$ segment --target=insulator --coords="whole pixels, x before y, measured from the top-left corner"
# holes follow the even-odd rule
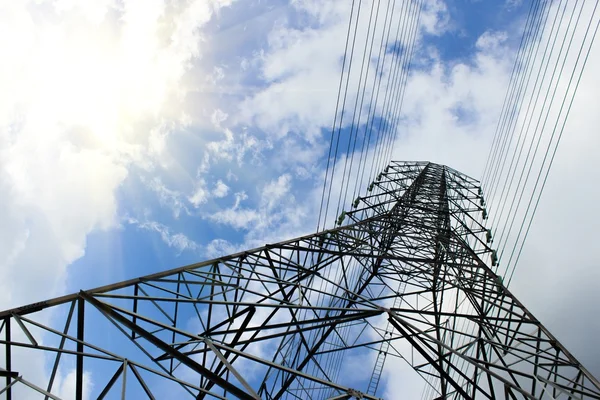
[[[338,226],[339,224],[340,226],[345,218],[346,214],[345,210],[344,212],[343,210],[338,218],[337,222]]]

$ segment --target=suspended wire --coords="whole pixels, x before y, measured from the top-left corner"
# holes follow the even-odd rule
[[[332,340],[333,345],[341,345],[345,337],[347,337],[349,333],[349,327],[345,327],[342,329],[338,329],[338,335]],[[339,365],[342,359],[340,354],[334,355],[325,359],[325,369],[330,370],[331,365]],[[386,13],[386,21],[384,24],[384,29],[382,33],[382,37],[381,41],[380,52],[381,54],[381,49],[385,48],[385,43],[384,39],[386,36],[389,37],[389,33],[391,29],[386,29],[387,19],[387,13],[389,10],[389,2],[388,7]],[[353,116],[352,125],[360,126],[360,117],[362,110],[362,102],[364,99],[364,85],[363,88],[363,95],[361,101],[361,105],[359,109],[359,117],[357,121]],[[358,176],[364,176],[364,165],[359,168],[359,172],[356,174],[355,185],[355,191],[358,184]],[[349,189],[350,181],[352,175],[350,171],[348,174],[347,184],[341,185],[346,188],[345,193]],[[407,26],[405,13],[402,13],[403,22],[398,25],[400,26]],[[369,60],[372,53],[372,49],[374,45],[374,41],[372,38],[371,45],[369,51]],[[358,129],[356,129],[354,138],[355,144],[356,142],[358,133]],[[355,281],[359,276],[355,275],[354,278],[351,278],[351,281]],[[378,7],[376,17],[377,21],[379,11],[379,7]],[[391,22],[393,19],[393,12],[392,14],[392,18],[390,18],[390,28],[391,26]],[[347,194],[345,194],[344,199],[344,204],[347,198]],[[334,368],[334,371],[338,371],[340,368]],[[369,78],[365,78],[365,85]],[[381,76],[383,76],[383,72],[380,76],[379,82],[381,80]],[[377,78],[377,66],[375,78]],[[396,66],[401,63],[397,63],[393,66]],[[356,274],[360,271],[357,268]],[[393,78],[393,75],[392,78],[388,78],[388,81]],[[355,113],[356,111],[356,103],[355,105]],[[351,159],[351,166],[352,164],[352,157]],[[351,151],[354,152],[355,148]],[[364,140],[363,142],[363,148],[364,146]],[[376,85],[379,87],[381,85]],[[372,107],[369,107],[370,110]],[[352,139],[352,136],[349,137]],[[345,180],[345,173],[344,178]],[[369,31],[369,29],[366,30]],[[379,65],[379,59],[378,62]],[[372,93],[373,96],[373,90]],[[369,113],[366,114],[369,115]]]
[[[519,180],[515,188],[515,195],[512,199],[510,208],[500,234],[499,245],[503,241],[505,232],[510,232],[517,213],[512,213],[514,205],[519,206],[526,188],[530,172],[536,157],[537,150],[542,139],[546,122],[554,99],[554,95],[550,98],[550,93],[552,88],[551,84],[554,80],[558,66],[558,61],[563,51],[569,29],[567,29],[560,48],[556,64],[555,62],[549,85],[545,94],[541,110],[540,117],[538,117],[524,163],[520,173]],[[539,129],[542,115],[544,110],[547,110],[546,119],[541,129]],[[531,155],[531,163],[525,181],[523,181],[524,173],[527,167]],[[518,202],[516,194],[521,186],[521,182],[524,182],[520,193]],[[568,3],[565,1],[565,7],[561,16],[561,24]],[[553,51],[558,35],[558,31],[551,46]],[[538,139],[533,155],[531,151],[536,138]],[[508,219],[513,218],[507,231]],[[573,14],[569,20],[569,26],[571,25]],[[551,63],[547,62],[546,69]],[[558,86],[556,86],[554,92],[555,93]],[[534,118],[532,114],[530,121]],[[503,201],[506,202],[507,195]],[[558,76],[562,73],[562,68]],[[550,103],[547,102],[550,99]],[[544,76],[546,71],[545,69]]]
[[[361,18],[361,3],[353,7],[349,21],[343,65],[336,106],[336,113],[332,130],[317,226],[318,232],[329,224],[329,214],[333,213],[343,219],[343,211],[350,200],[356,199],[356,195],[362,188],[365,178],[371,179],[391,155],[391,148],[397,136],[396,128],[402,106],[411,58],[414,52],[423,0],[403,2],[396,23],[395,41],[390,41],[394,19],[397,9],[395,0],[392,5],[390,19],[390,1],[387,2],[386,13],[383,29],[378,29],[381,4],[381,0],[377,0],[377,8],[372,0],[368,20]],[[353,72],[355,54],[360,54],[356,41],[364,34],[364,42],[360,72]],[[372,59],[376,42],[380,43],[379,55],[376,61]],[[354,104],[352,113],[346,109],[351,102],[354,95]],[[371,63],[375,64],[375,71],[371,80]],[[366,26],[366,32],[359,27],[363,22]],[[383,100],[380,105],[380,95],[383,88]],[[386,60],[391,52],[391,64]],[[332,199],[337,196],[337,201],[334,205]],[[363,121],[363,113],[366,113],[366,121]],[[388,51],[388,46],[393,43],[393,47]]]
[[[531,226],[538,205],[548,177],[551,166],[559,145],[570,110],[580,82],[583,71],[587,62],[588,57],[599,26],[600,26],[600,21],[597,22],[593,37],[588,46],[586,55],[583,64],[579,70],[578,69],[581,54],[586,43],[591,24],[596,16],[596,12],[598,1],[596,1],[586,32],[582,41],[580,49],[566,90],[555,122],[553,131],[548,143],[546,151],[539,171],[538,176],[530,197],[528,206],[524,213],[520,230],[522,230],[525,223],[528,222],[525,234],[520,240],[520,232],[512,248],[514,253],[515,249],[518,249],[517,256],[513,264],[510,258],[503,276],[505,280],[505,285],[510,285],[514,273],[528,233]],[[545,76],[552,57],[548,55],[548,59],[542,57],[537,70],[538,75],[531,91],[529,101],[529,105],[531,105],[532,98],[536,96],[536,102],[532,109],[528,106],[523,118],[519,121],[522,133],[525,124],[528,127],[523,141],[517,140],[516,147],[520,149],[514,165],[514,170],[511,166],[506,173],[509,174],[513,171],[512,176],[521,162],[521,148],[524,144],[529,131],[529,127],[534,117],[534,113],[539,115],[537,118],[536,131],[538,130],[539,122],[543,117],[546,121],[553,104],[552,100],[550,104],[544,103],[539,111],[537,106],[537,100],[542,90],[542,85],[545,84]],[[550,78],[547,94],[554,88],[554,94],[558,88],[564,86],[561,79],[564,65],[568,57],[569,51],[571,45],[570,43],[562,58],[562,50],[556,58],[555,65],[555,70],[562,61],[561,71],[558,75],[558,79]],[[503,161],[491,162],[491,155],[494,151],[491,150],[486,165],[487,171],[484,170],[484,179],[482,179],[482,185],[486,181],[486,188],[490,190],[489,180],[494,173],[493,168],[499,168],[498,166],[506,162],[506,158],[509,157],[510,152],[507,151]],[[571,24],[573,18],[577,11],[577,2],[570,13],[569,24],[567,24],[563,42],[567,37],[572,24],[573,28],[568,42],[572,43],[576,34],[576,31],[579,26],[579,21],[585,2],[579,10],[577,19],[575,23]],[[550,42],[555,43],[563,29],[557,29],[555,33],[553,27],[546,39],[547,41],[544,52],[545,55]],[[505,191],[503,186],[503,189],[500,193],[500,198],[497,200],[503,203],[512,191]],[[573,78],[577,70],[579,74],[577,78],[577,83],[574,90],[571,93]],[[571,95],[566,113],[563,119],[563,110],[569,93]],[[558,139],[554,142],[554,135],[557,130],[558,123],[562,123]],[[521,74],[533,74],[536,70],[532,65],[532,69],[524,70]],[[547,156],[554,145],[549,164],[545,168]],[[538,183],[542,174],[544,177],[541,188],[537,191]],[[537,82],[542,68],[545,70],[538,87]],[[504,108],[509,109],[515,105],[514,100],[509,102]],[[495,143],[492,144],[492,148],[499,148],[499,140],[495,139]],[[561,8],[560,3],[556,10],[554,21],[560,12]],[[512,177],[507,186],[507,190],[512,187]],[[535,205],[530,213],[530,206],[535,198]],[[545,123],[540,132],[546,134]],[[517,215],[516,209],[514,214],[509,211],[509,216],[513,216]],[[511,135],[517,130],[516,126],[510,132]],[[523,168],[526,168],[529,164],[525,161]],[[499,226],[495,224],[491,224],[495,229]],[[475,327],[471,328],[471,334],[473,334]],[[512,158],[515,158],[515,152],[512,152]],[[559,24],[562,28],[562,17]],[[527,187],[527,183],[524,183],[523,188]],[[517,76],[514,82],[520,80]],[[507,241],[511,234],[507,234]],[[507,272],[508,274],[508,281],[506,281]],[[533,165],[533,158],[530,165]],[[518,205],[522,203],[519,200]],[[520,187],[517,184],[517,189]],[[536,57],[537,61],[540,59]],[[529,75],[527,79],[529,82]],[[503,181],[506,183],[506,179]]]
[[[404,76],[401,85],[401,91],[398,102],[395,107],[395,114],[392,121],[391,127],[393,127],[393,135],[390,135],[390,140],[387,146],[386,145],[387,151],[384,160],[384,164],[387,164],[391,159],[396,141],[399,133],[398,127],[407,86],[408,78],[410,73],[411,61],[414,53],[416,41],[416,36],[418,29],[418,20],[419,22],[422,8],[422,0],[416,10],[417,15],[414,17],[413,26],[411,30],[409,41],[411,44],[408,50],[408,55],[405,59],[403,67]],[[383,170],[383,165],[379,167]]]
[[[325,281],[330,279],[331,269],[330,269],[325,279],[321,280],[321,289],[316,301],[318,305],[322,305],[328,299],[320,293],[324,293],[324,289]],[[352,53],[353,55],[356,38],[356,34],[358,30],[360,7],[359,3],[359,9],[357,13],[352,49]],[[343,122],[343,115],[341,116],[338,131],[338,135],[334,163],[336,160]],[[327,370],[327,365],[331,364],[331,354],[325,356],[321,362],[325,364],[325,370]],[[347,95],[350,76],[350,70],[349,68],[346,84],[343,106],[345,108],[345,100]],[[334,170],[332,173],[332,182],[331,184],[326,207],[328,208],[331,195],[331,187],[333,184]],[[308,343],[312,343],[317,333],[316,331],[310,334]],[[312,373],[316,371],[317,366],[315,361],[312,365]],[[364,59],[365,55],[363,53],[363,62],[360,75],[362,80],[362,73],[364,66]],[[368,31],[370,31],[372,12],[371,14]],[[339,276],[333,280],[338,282]],[[324,227],[327,221],[325,216],[324,223]],[[360,83],[357,92],[360,93]],[[367,34],[367,39],[366,46],[368,43],[368,32]],[[342,115],[344,110],[342,107]],[[313,383],[309,383],[311,386]],[[327,208],[325,212],[327,213]]]
[[[521,41],[519,46],[519,50],[515,59],[512,69],[507,90],[503,102],[502,108],[499,115],[503,115],[505,108],[507,105],[507,100],[512,89],[512,84],[513,80],[517,75],[516,71],[519,65],[519,58],[522,52],[526,48],[525,40],[527,33],[527,29],[525,28],[521,37]],[[495,146],[498,136],[501,119],[499,119],[495,130],[494,136],[490,150],[482,176],[482,182],[486,180],[490,165],[490,160],[493,159],[492,154],[495,148]],[[532,1],[530,7],[525,25],[527,27],[531,18],[533,14],[532,12],[535,4],[539,4],[539,2]]]
[[[496,182],[501,170],[500,166],[504,158],[505,153],[508,149],[512,138],[511,124],[515,119],[515,115],[520,115],[520,104],[526,93],[526,87],[523,86],[531,72],[529,68],[533,66],[532,62],[534,51],[534,47],[532,46],[541,30],[539,30],[541,19],[537,12],[532,20],[533,25],[530,27],[527,38],[526,57],[525,62],[519,66],[518,75],[519,79],[515,82],[515,86],[509,99],[509,105],[504,116],[499,131],[504,132],[501,136],[496,153],[496,158],[492,163],[491,176],[488,190],[488,196],[492,198],[496,188]],[[536,8],[541,12],[544,8]]]
[[[342,202],[342,193],[344,193],[344,204],[346,199],[349,183],[354,155],[354,151],[351,151],[351,145],[354,137],[354,147],[356,147],[356,140],[358,136],[358,127],[360,124],[360,111],[362,111],[362,101],[360,102],[361,108],[358,114],[358,121],[356,120],[357,114],[357,110],[359,103],[359,98],[360,88],[362,83],[363,73],[367,56],[367,49],[369,46],[369,38],[371,30],[373,13],[374,9],[375,1],[372,0],[367,31],[361,66],[359,77],[358,88],[354,106],[353,114],[350,127],[348,146],[344,163],[344,168],[342,174],[342,182],[336,209],[336,215],[338,215],[340,211],[340,206]],[[372,39],[371,43],[367,68],[362,94],[362,99],[364,100],[369,69],[371,62],[370,58],[372,53],[373,45],[373,41]],[[349,155],[351,160],[350,166],[350,170],[348,174],[348,182],[344,191],[344,186],[346,179],[346,173]],[[377,14],[374,25],[376,25],[379,11],[380,0],[378,0],[377,10]],[[373,39],[376,32],[375,26],[373,26]]]
[[[371,132],[369,129],[369,122],[371,114],[371,110],[373,107],[373,101],[376,90],[371,90],[371,96],[368,104],[367,121],[365,125],[364,136],[360,153],[360,157],[358,170],[360,171],[357,175],[357,179],[360,175],[360,181],[355,187],[352,198],[356,198],[358,192],[362,189],[364,174],[363,157],[366,164],[366,156],[369,150]],[[380,47],[379,55],[377,58],[377,64],[375,70],[374,79],[372,87],[374,88],[379,74],[379,66],[383,51],[383,57],[382,70],[385,60],[385,53],[386,42],[389,41],[389,34],[391,30],[391,22],[393,18],[396,0],[392,2],[388,1],[387,4],[386,13]],[[390,4],[393,4],[392,9],[392,13],[390,18],[389,28],[387,25]],[[381,81],[379,78],[377,93],[378,93]],[[387,37],[386,34],[386,27],[387,29]]]
[[[568,117],[570,113],[585,67],[587,64],[590,52],[596,37],[600,23],[600,19],[596,25],[581,68],[578,75],[576,84],[571,96],[567,110],[561,126],[559,134],[551,156],[550,161],[546,170],[542,184],[537,196],[533,210],[530,217],[525,234],[519,246],[519,250],[508,279],[508,285],[510,283],[522,252],[524,244],[529,233],[533,219],[538,207],[540,199],[546,185],[550,170],[554,161],[558,147],[560,143]],[[559,119],[566,101],[569,89],[571,86],[584,46],[587,37],[589,33],[592,22],[597,10],[598,4],[598,0],[595,4],[580,48],[577,57],[569,82],[567,89],[564,96],[556,123],[553,130],[553,137],[558,125]],[[548,145],[542,165],[544,164],[550,148]],[[536,188],[541,175],[541,169],[536,182]],[[528,211],[534,196],[532,196],[528,205]],[[523,223],[526,223],[524,218]]]
[[[371,154],[371,166],[369,176],[371,180],[373,176],[373,170],[379,158],[377,156],[381,151],[383,145],[382,136],[384,133],[381,128],[381,122],[389,117],[387,111],[390,106],[391,93],[395,93],[398,79],[398,69],[402,64],[399,60],[399,55],[397,51],[392,53],[392,64],[391,69],[388,73],[388,78],[385,86],[383,103],[381,107],[382,111],[380,118],[380,128],[377,129],[375,135],[375,142],[373,150],[370,155],[367,151],[365,164],[361,173],[361,185],[364,178],[364,173],[368,164],[368,158]],[[407,15],[410,16],[410,12],[405,11],[405,7],[408,2],[403,2],[400,13],[401,15],[401,21],[398,21],[394,43],[402,42],[407,25]],[[372,135],[373,127],[375,120],[380,88],[378,87],[375,105],[371,116],[370,125],[368,120],[367,125],[369,132],[369,142]],[[411,8],[415,3],[411,2]],[[382,73],[383,75],[383,66]]]
[[[498,250],[499,259],[509,256],[502,274],[507,286],[511,282],[536,212],[575,97],[598,29],[597,12],[598,1],[595,2],[587,24],[580,21],[588,2],[578,0],[571,2],[560,0],[558,5],[548,2],[532,4],[509,85],[481,181],[486,190],[488,211],[494,209],[489,227],[493,233],[494,244]],[[578,48],[575,64],[570,71],[571,53]],[[590,41],[590,31],[595,21],[596,27]],[[554,49],[560,44],[557,55]],[[552,12],[552,24],[548,24]],[[553,71],[548,79],[550,67]],[[554,126],[551,130],[546,126]]]
[[[482,176],[481,185],[488,194],[487,179],[491,171],[491,167],[495,160],[497,151],[502,135],[501,123],[503,122],[505,113],[510,107],[510,101],[515,84],[519,78],[519,74],[525,52],[527,51],[529,34],[532,29],[530,25],[535,21],[535,16],[541,3],[539,0],[531,2],[527,17],[521,37],[516,57],[512,67],[508,85],[506,91],[500,113],[500,117],[497,122],[491,146],[488,155]],[[476,223],[475,219],[471,221],[469,230],[473,230]],[[469,244],[475,246],[478,242],[474,236],[472,239],[473,243],[469,240]]]
[[[373,150],[369,151],[372,135],[373,137],[373,126],[375,122],[376,114],[378,107],[382,79],[380,79],[378,85],[375,100],[370,118],[367,122],[365,130],[368,133],[367,144],[365,152],[365,163],[361,172],[360,186],[362,186],[366,170],[369,163],[368,159],[371,158],[371,171],[372,171],[375,153],[378,147],[378,142],[379,132],[378,130],[375,136],[375,141]],[[385,62],[388,52],[385,50],[389,42],[389,35],[391,31],[391,20],[390,23],[390,28],[388,31],[386,42],[382,43],[383,59],[380,75],[383,76],[385,67]],[[402,23],[398,22],[394,41],[398,41],[401,24]],[[388,72],[388,80],[384,92],[387,93],[391,76]],[[400,14],[404,16],[404,7],[407,2],[403,2],[401,7]],[[372,172],[367,176],[367,181],[371,180]],[[394,54],[392,54],[391,63],[394,63]],[[385,104],[385,95],[384,97],[384,106]]]
[[[411,3],[410,8],[406,13],[409,17],[402,22],[402,27],[400,39],[398,39],[399,29],[396,36],[396,43],[400,44],[394,49],[393,53],[396,57],[396,61],[392,73],[392,89],[389,88],[390,80],[386,88],[386,95],[392,93],[384,101],[383,114],[379,121],[377,143],[381,142],[380,146],[376,144],[372,160],[369,176],[372,181],[377,171],[381,171],[389,161],[391,154],[391,150],[393,143],[393,132],[397,132],[397,126],[398,116],[401,110],[402,100],[405,92],[410,63],[415,45],[417,37],[416,33],[419,27],[420,13],[422,9],[422,1]]]
[[[356,44],[359,35],[364,34],[363,23],[367,26],[366,19],[361,18],[361,3],[352,6],[349,22],[336,106],[336,113],[333,124],[318,221],[317,230],[325,229],[328,224],[328,213],[333,211],[332,197],[338,196],[336,215],[346,205],[348,194],[360,190],[368,168],[372,169],[369,175],[373,177],[373,168],[386,161],[383,157],[390,154],[388,148],[393,141],[392,129],[397,123],[407,80],[407,68],[415,48],[422,1],[402,2],[399,13],[396,0],[387,2],[383,29],[379,29],[380,6],[382,1],[378,0],[376,11],[372,2],[368,21],[360,71],[357,75],[353,72],[354,56],[361,53]],[[340,267],[338,276],[332,277],[331,271],[320,281],[321,290],[315,302],[319,305],[336,300],[324,295],[327,281],[337,281],[342,278],[357,283],[365,267],[349,263],[343,277]],[[342,354],[332,352],[316,358],[310,369],[316,376],[331,372],[335,377],[341,368]],[[337,328],[329,342],[329,346],[342,346],[349,334],[352,325],[347,325]],[[307,343],[313,343],[318,332],[311,332],[306,339]],[[379,55],[376,60],[372,60],[374,49],[379,42]],[[346,109],[355,94],[353,114]],[[396,28],[395,42],[390,42],[394,24]],[[395,43],[390,57],[387,50],[390,43]],[[380,103],[382,86],[384,91],[383,102]],[[374,71],[372,80],[370,76],[372,66]],[[363,122],[363,111],[367,117]],[[308,388],[315,384],[308,382]],[[344,167],[340,166],[343,157]],[[351,116],[350,122],[344,120]],[[380,126],[375,129],[376,122]]]
[[[565,56],[562,60],[562,64],[551,96],[549,104],[541,110],[546,111],[540,131],[540,135],[537,135],[537,140],[530,163],[525,162],[521,174],[521,176],[526,168],[527,172],[525,179],[517,204],[520,205],[533,167],[546,126],[558,88],[558,84],[566,63],[568,52],[572,44],[575,31],[574,29],[566,50]],[[564,46],[567,42],[568,31],[573,21],[574,12],[576,8],[578,1],[576,1],[567,26],[561,45],[558,58],[554,68],[553,74],[546,95],[546,99],[548,98],[552,87],[551,84],[554,78],[556,70],[559,65],[560,57],[562,53]],[[508,230],[510,232],[517,215],[516,211],[514,214],[506,216],[511,218],[511,223]],[[507,233],[506,239],[503,243],[500,255],[503,255],[508,241],[509,236]],[[540,122],[542,121],[542,112],[538,118],[538,121],[536,125],[536,132]],[[582,7],[575,23],[575,27],[577,26],[583,7]],[[536,136],[535,134],[533,135],[529,150],[531,150],[531,146],[535,140]],[[544,106],[546,106],[546,101],[545,99]],[[528,151],[528,157],[530,152]],[[533,197],[533,191],[531,195]]]
[[[356,144],[358,137],[361,119],[367,84],[367,78],[365,78],[365,84],[363,87],[363,92],[361,97],[358,115],[358,119],[355,123],[353,117],[352,128],[356,127],[355,131],[356,133],[354,137],[354,145],[351,152],[348,146],[348,151],[351,155],[350,166],[350,170],[348,174],[348,185],[346,185],[343,202],[340,204],[346,204],[348,193],[348,189],[350,186],[350,178],[352,174],[352,163],[354,160],[354,155],[356,151]],[[375,29],[373,31],[373,36],[371,40],[371,46],[369,52],[369,62],[367,66],[367,76],[368,78],[370,62],[373,51],[373,45],[375,41]],[[375,26],[376,28],[379,15],[379,7],[382,1],[378,0],[377,3],[377,12],[375,16]],[[359,166],[359,171],[357,171],[354,184],[354,192],[356,192],[358,184],[358,177],[360,173],[360,164]],[[382,43],[385,31],[382,34]],[[340,201],[338,201],[338,211],[339,209]],[[356,114],[356,104],[354,111]],[[360,156],[362,160],[362,151]],[[390,4],[388,1],[388,9]],[[364,146],[364,138],[363,140],[363,148]],[[372,88],[370,93],[373,93]],[[386,21],[387,19],[387,12],[386,14]],[[351,197],[355,199],[355,196]]]
[[[327,200],[324,211],[325,213],[323,220],[324,225],[323,230],[326,224],[333,183],[333,179],[335,175],[335,168],[337,163],[337,159],[341,134],[341,129],[347,96],[353,57],[360,15],[360,10],[361,0],[359,0],[358,9],[356,15],[356,20],[353,37],[350,58],[346,82],[339,120],[337,137],[332,168],[331,178]],[[331,136],[335,135],[335,125]]]
[[[381,145],[376,145],[375,149],[375,153],[369,176],[371,181],[379,169],[380,160],[385,144],[385,140],[387,133],[387,125],[390,121],[390,113],[393,103],[393,99],[398,93],[398,84],[400,80],[400,73],[403,62],[404,53],[401,53],[402,43],[404,39],[407,23],[407,18],[403,18],[402,24],[398,26],[398,32],[401,33],[400,38],[396,40],[395,44],[391,51],[395,60],[392,65],[391,78],[387,83],[384,98],[384,104],[382,114],[379,120],[377,132],[377,143],[381,142]],[[413,2],[410,9],[404,14],[410,16]]]
[[[392,65],[389,78],[386,84],[382,109],[383,111],[379,121],[378,127],[376,131],[375,147],[372,156],[370,171],[368,176],[370,181],[372,181],[377,170],[374,168],[378,163],[382,147],[379,143],[383,141],[383,136],[385,132],[383,128],[383,122],[388,118],[389,98],[393,92],[393,88],[395,88],[398,77],[398,65],[400,64],[398,61],[399,56],[398,51],[393,51],[392,56]],[[406,2],[403,2],[401,14],[403,15],[402,22],[398,24],[397,29],[395,43],[398,43],[401,31],[403,35],[406,24],[406,15],[409,12],[404,12]],[[370,127],[373,128],[373,122]],[[372,118],[376,118],[374,114]],[[412,1],[410,5],[414,4]]]
[[[550,60],[554,51],[557,36],[555,36],[549,53],[550,41],[547,41],[541,61],[541,65],[545,65],[543,74],[541,75],[542,79],[540,81],[540,73],[537,74],[533,92],[536,92],[535,88],[538,88],[534,101],[533,94],[530,99],[525,114],[525,122],[528,114],[530,116],[526,131],[523,123],[519,132],[519,137],[511,159],[511,163],[503,185],[500,197],[502,205],[500,211],[493,214],[491,226],[495,226],[496,218],[500,218],[503,214],[508,196],[505,195],[506,190],[512,188],[513,181],[520,161],[523,148],[520,138],[523,137],[523,145],[527,138],[533,119],[534,111],[537,107],[543,84],[547,72],[550,65]],[[551,37],[555,27],[559,13],[556,13],[550,32]],[[560,24],[564,15],[564,9],[561,18]],[[491,201],[488,208],[491,209]],[[507,181],[510,175],[510,182]],[[530,107],[533,102],[533,108]],[[511,176],[510,170],[513,171]],[[492,201],[494,200],[492,195]],[[560,3],[558,7],[560,8]],[[514,164],[514,169],[512,168]]]
[[[378,134],[378,138],[382,144],[376,147],[369,176],[372,181],[375,177],[375,174],[383,169],[383,164],[387,164],[388,160],[384,159],[383,155],[387,153],[386,150],[390,145],[387,137],[395,120],[393,112],[394,107],[400,94],[404,92],[405,87],[402,83],[403,74],[406,70],[407,59],[412,55],[407,49],[411,49],[415,43],[416,36],[411,33],[414,28],[418,26],[418,18],[415,18],[415,8],[422,9],[422,2],[414,2],[410,3],[410,9],[405,13],[408,17],[403,19],[402,24],[402,32],[399,40],[397,33],[396,40],[396,45],[393,54],[397,57],[392,74],[393,78],[391,91],[389,88],[389,80],[386,94],[392,93],[384,102],[383,113],[379,121]]]
[[[355,45],[360,17],[361,5],[361,0],[359,0],[356,10],[355,21],[353,25],[353,16],[355,8],[355,4],[353,0],[349,19],[345,51],[343,62],[337,101],[330,141],[329,153],[319,215],[317,230],[325,229],[327,222],[327,218],[335,173],[335,169],[337,161],[341,131],[351,72]],[[315,304],[320,307],[325,301],[324,290],[325,280],[329,280],[332,269],[328,269],[325,279],[321,279],[320,287]],[[352,37],[352,42],[346,77],[346,81],[345,86],[343,85],[345,69],[345,65],[350,37]],[[313,343],[318,332],[314,329],[305,340],[308,343]],[[326,187],[329,182],[329,187],[326,204],[324,206]],[[333,149],[334,138],[337,130],[337,138],[335,141],[335,152]],[[329,170],[331,164],[331,178],[329,178]],[[317,365],[312,364],[313,373]],[[341,95],[342,87],[344,87],[343,96]],[[323,213],[323,217],[321,226],[321,214]],[[333,160],[330,159],[333,152]],[[342,102],[340,105],[340,98],[342,98]],[[355,28],[352,33],[352,26]],[[304,346],[300,342],[299,346]],[[337,118],[339,112],[339,119]],[[307,310],[304,315],[309,311]]]
[[[323,206],[328,179],[329,168],[330,168],[331,155],[333,147],[334,137],[336,122],[339,109],[339,103],[341,95],[346,60],[351,28],[354,9],[355,1],[353,0],[349,17],[344,54],[342,62],[342,69],[340,75],[340,79],[334,115],[334,120],[330,139],[329,152],[327,158],[325,177],[323,184],[322,196],[321,199],[317,227],[317,231],[320,231],[320,225]]]
[[[505,128],[504,140],[500,149],[496,167],[494,168],[489,189],[487,195],[491,200],[490,205],[492,204],[501,179],[512,142],[514,136],[513,132],[521,114],[521,107],[526,97],[535,62],[538,57],[535,57],[541,41],[537,38],[542,35],[543,29],[539,28],[545,24],[548,14],[543,12],[550,7],[542,7],[539,11],[543,14],[535,18],[536,24],[533,28],[534,33],[532,34],[526,61],[523,69],[526,73],[522,74],[516,96],[514,100],[514,105],[506,121]]]
[[[497,140],[492,147],[491,159],[488,159],[489,164],[488,174],[483,177],[482,181],[488,181],[496,170],[495,166],[500,156],[499,150],[506,139],[507,133],[505,129],[506,121],[510,113],[514,112],[515,108],[514,100],[523,75],[522,73],[526,63],[524,61],[529,54],[531,47],[531,40],[532,36],[535,32],[535,28],[538,18],[538,13],[543,0],[536,1],[532,2],[532,10],[531,18],[528,18],[524,31],[524,39],[518,53],[515,61],[516,67],[513,77],[511,80],[505,100],[505,107],[503,107],[502,112],[497,125]]]

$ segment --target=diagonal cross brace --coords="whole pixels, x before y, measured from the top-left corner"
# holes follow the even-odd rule
[[[192,359],[184,355],[169,345],[141,327],[132,322],[106,305],[84,291],[80,291],[79,295],[86,301],[95,307],[104,315],[120,323],[146,340],[199,374],[203,376],[237,397],[241,399],[252,400],[256,400],[253,396],[224,379],[198,363]]]

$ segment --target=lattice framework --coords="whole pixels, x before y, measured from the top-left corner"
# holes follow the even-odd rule
[[[404,359],[428,382],[428,398],[529,398],[600,399],[600,385],[508,290],[491,266],[491,254],[482,217],[484,203],[478,182],[448,167],[424,162],[392,162],[377,178],[337,228],[192,265],[1,312],[0,333],[4,364],[0,366],[0,375],[6,378],[0,394],[9,399],[35,394],[48,398],[60,398],[58,381],[73,370],[75,398],[83,398],[87,373],[91,373],[94,384],[92,396],[164,397],[269,399],[292,398],[378,398],[383,371],[391,358]],[[354,361],[367,366],[351,375],[344,367]],[[42,373],[31,365],[42,362]]]

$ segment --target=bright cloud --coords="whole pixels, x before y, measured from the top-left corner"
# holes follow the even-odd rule
[[[0,64],[0,186],[6,195],[2,196],[3,222],[0,227],[1,246],[0,271],[3,288],[0,302],[6,306],[32,301],[53,295],[63,284],[66,266],[84,254],[87,235],[95,229],[107,229],[117,226],[117,203],[115,192],[123,184],[133,164],[149,169],[163,157],[166,138],[174,128],[186,123],[179,106],[189,88],[184,85],[186,73],[202,52],[201,28],[227,1],[197,1],[172,7],[161,1],[141,2],[135,1],[86,3],[62,1],[43,3],[11,2],[0,5],[0,52],[6,61]],[[162,201],[172,203],[178,201],[160,182],[152,180],[151,184]],[[11,289],[17,279],[22,290],[16,292]]]
[[[57,389],[56,393],[61,399],[68,400],[75,400],[76,376],[76,370],[74,369],[68,372],[64,377],[59,374],[56,385]],[[84,371],[83,378],[83,399],[90,399],[90,394],[93,388],[93,381],[91,373],[88,371]]]
[[[222,180],[218,180],[216,183],[212,193],[214,197],[220,198],[224,197],[228,194],[229,190],[229,188]]]
[[[189,213],[180,193],[166,187],[162,182],[160,178],[156,177],[150,181],[145,183],[157,196],[161,205],[171,209],[174,217],[178,218],[181,212],[184,211]],[[200,193],[197,191],[193,197],[194,201],[190,200],[194,205],[199,204],[202,198]]]
[[[173,233],[169,227],[155,221],[143,221],[141,222],[134,219],[128,219],[129,223],[137,225],[140,229],[158,233],[165,244],[174,249],[180,254],[182,252],[188,250],[196,250],[198,247],[197,243],[190,239],[185,235],[181,233]]]
[[[196,181],[195,188],[192,194],[188,197],[188,201],[196,208],[203,204],[207,201],[209,197],[209,193],[205,186],[206,185],[205,180],[201,178]]]
[[[240,203],[249,198],[245,192],[238,192],[234,194],[235,198],[235,204],[230,208],[224,209],[208,216],[209,219],[220,224],[229,225],[237,229],[246,229],[252,223],[257,222],[260,218],[259,212],[253,209],[243,208]]]

